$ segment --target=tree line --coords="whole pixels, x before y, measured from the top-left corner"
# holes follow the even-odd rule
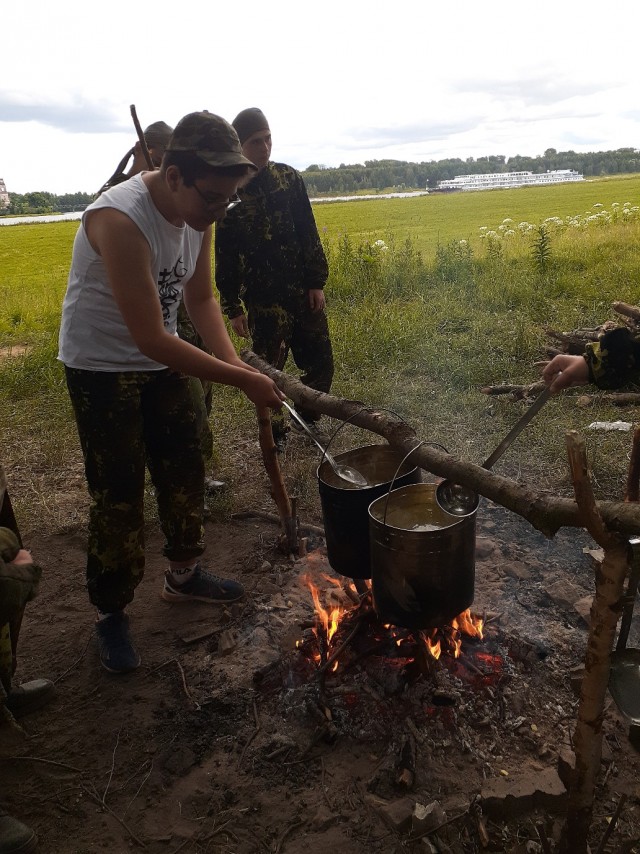
[[[41,214],[57,214],[84,210],[94,199],[95,195],[82,192],[71,193],[60,195],[42,191],[23,194],[9,193],[9,204],[0,208],[0,213],[8,215]]]
[[[354,193],[360,191],[394,189],[398,190],[435,189],[439,181],[452,179],[458,175],[529,171],[537,173],[560,169],[573,169],[587,177],[640,172],[640,151],[633,148],[623,148],[611,151],[580,153],[572,151],[559,152],[549,147],[542,156],[531,157],[517,156],[509,158],[499,155],[465,159],[455,158],[417,163],[392,160],[367,161],[363,164],[347,165],[341,164],[337,169],[314,164],[302,172],[308,191],[312,195]]]
[[[355,193],[361,191],[436,189],[439,181],[452,179],[458,175],[524,171],[539,173],[560,169],[573,169],[587,177],[640,172],[640,149],[622,148],[612,151],[580,153],[572,151],[559,152],[549,147],[542,156],[531,157],[517,156],[509,158],[499,155],[465,159],[455,158],[417,163],[394,160],[367,161],[363,164],[341,165],[335,168],[314,164],[301,172],[310,195]],[[63,213],[84,209],[95,198],[94,194],[79,192],[61,195],[40,191],[23,194],[9,193],[9,205],[0,208],[0,213],[8,215]]]

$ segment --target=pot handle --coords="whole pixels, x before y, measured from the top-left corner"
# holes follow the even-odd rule
[[[327,444],[324,450],[320,462],[320,466],[324,462],[326,455],[329,450],[330,446],[337,435],[344,426],[349,423],[361,413],[365,411],[382,411],[390,413],[409,426],[409,422],[395,411],[384,407],[363,406],[337,426],[331,435]]]
[[[441,444],[434,442],[427,442],[422,440],[407,453],[398,466],[395,472],[390,485],[385,504],[385,508],[383,518],[383,527],[386,527],[386,518],[390,494],[393,489],[393,485],[402,467],[413,452],[423,445],[430,445],[442,449],[446,454],[449,451]]]

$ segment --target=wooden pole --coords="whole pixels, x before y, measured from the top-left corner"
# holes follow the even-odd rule
[[[144,134],[137,116],[135,105],[130,105],[130,110],[140,145],[148,167],[151,171],[155,169],[153,162],[144,137]]]
[[[593,538],[604,550],[604,559],[595,576],[595,593],[591,609],[589,631],[585,661],[585,674],[582,682],[577,721],[573,742],[576,762],[570,789],[567,816],[559,850],[564,854],[586,854],[588,833],[591,822],[596,782],[601,762],[603,714],[610,669],[610,655],[613,648],[618,618],[622,607],[624,582],[627,572],[629,547],[627,538],[611,532],[604,523],[595,503],[587,462],[584,438],[574,430],[567,434],[567,449],[576,499],[585,527]]]
[[[271,483],[272,495],[277,507],[281,522],[288,552],[297,554],[298,546],[298,539],[297,524],[292,511],[292,505],[286,490],[279,464],[277,451],[273,437],[270,412],[269,408],[260,408],[256,407],[259,431],[259,442],[265,467]]]

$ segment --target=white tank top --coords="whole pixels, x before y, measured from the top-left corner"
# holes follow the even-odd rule
[[[170,224],[158,211],[140,174],[106,192],[87,208],[75,239],[67,289],[63,304],[58,357],[67,367],[98,371],[121,371],[160,370],[166,367],[142,354],[135,344],[118,308],[109,284],[104,263],[88,242],[84,224],[87,213],[102,208],[114,208],[123,212],[137,225],[150,245],[152,274],[156,282],[166,330],[176,335],[177,313],[182,297],[182,289],[193,273],[203,241],[203,234],[186,225],[179,227]]]

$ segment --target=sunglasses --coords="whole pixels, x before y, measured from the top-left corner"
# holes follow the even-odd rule
[[[192,186],[201,198],[207,208],[210,209],[216,208],[222,206],[228,211],[241,203],[241,200],[237,193],[230,198],[226,198],[219,196],[211,197],[204,194],[195,183]]]

